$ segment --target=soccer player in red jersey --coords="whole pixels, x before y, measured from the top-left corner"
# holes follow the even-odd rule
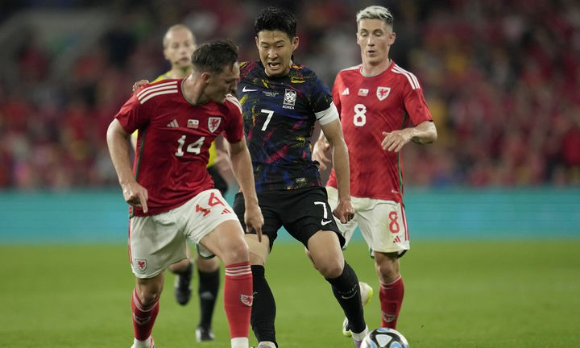
[[[409,237],[403,203],[403,173],[400,155],[402,148],[410,142],[425,144],[434,142],[437,137],[437,131],[424,97],[422,88],[415,75],[403,69],[389,58],[389,48],[394,44],[396,35],[393,31],[393,17],[389,9],[379,6],[370,6],[357,13],[357,42],[361,50],[362,64],[339,71],[333,87],[333,99],[341,116],[341,122],[350,156],[351,194],[356,217],[348,223],[338,225],[349,241],[357,225],[372,251],[380,284],[379,295],[383,327],[395,328],[403,299],[404,287],[400,271],[399,259],[409,248]],[[313,157],[319,161],[323,169],[330,160],[325,139],[321,138],[315,145]],[[336,179],[334,168],[327,183],[330,206],[335,206],[337,201]],[[342,332],[347,336],[349,323],[345,320]]]
[[[199,281],[198,290],[200,309],[200,320],[195,332],[197,342],[210,341],[215,339],[212,329],[211,324],[219,289],[220,279],[219,258],[203,258],[197,253],[195,259]],[[193,68],[191,57],[197,46],[194,34],[189,28],[181,24],[177,24],[170,27],[165,34],[163,39],[164,55],[166,59],[171,65],[172,69],[156,78],[153,83],[169,79],[185,78],[191,74]],[[175,296],[178,303],[185,305],[189,302],[191,295],[191,282],[193,270],[189,245],[186,249],[186,258],[168,267],[168,270],[177,275],[174,290]],[[209,157],[207,169],[210,174],[216,188],[224,195],[228,187],[227,183],[216,167],[216,162],[225,156],[223,150],[218,153],[216,144],[223,146],[223,138],[220,136],[214,141],[209,149]],[[134,148],[136,148],[138,130],[131,137]]]
[[[263,219],[257,200],[250,156],[245,141],[239,102],[228,93],[236,89],[239,72],[237,48],[230,42],[216,41],[199,46],[192,55],[193,71],[186,79],[169,79],[142,87],[123,106],[109,126],[107,140],[110,153],[125,199],[131,206],[129,245],[130,260],[136,282],[131,303],[135,339],[132,348],[155,347],[151,334],[159,309],[159,298],[163,289],[165,267],[186,258],[186,238],[197,244],[203,256],[217,255],[225,265],[224,306],[229,325],[232,348],[247,348],[253,293],[248,247],[244,239],[244,232],[236,215],[218,190],[213,188],[213,183],[206,169],[210,145],[218,134],[223,134],[231,144],[230,153],[233,172],[245,193],[246,214],[245,219],[246,228],[260,235]],[[133,170],[130,163],[128,137],[136,130],[140,130]]]

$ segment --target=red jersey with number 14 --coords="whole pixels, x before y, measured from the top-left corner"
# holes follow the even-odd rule
[[[182,85],[184,79],[169,79],[156,83],[146,85],[132,96],[115,116],[126,132],[130,134],[139,129],[134,166],[134,172],[137,182],[148,190],[148,213],[144,214],[141,208],[134,208],[134,215],[140,216],[158,214],[180,206],[201,192],[213,188],[214,184],[206,169],[209,156],[209,149],[214,139],[221,133],[230,143],[236,143],[244,139],[241,110],[238,101],[230,95],[223,104],[211,101],[203,105],[193,105],[183,96]]]
[[[389,152],[382,149],[383,131],[388,132],[405,128],[411,125],[417,125],[425,121],[433,121],[421,88],[415,75],[401,68],[392,62],[388,69],[376,76],[362,76],[360,65],[339,71],[333,87],[333,100],[340,114],[344,137],[349,150],[350,166],[350,190],[353,197],[378,199],[402,202],[403,192],[403,171],[400,153]],[[336,187],[336,178],[333,168],[327,185]]]

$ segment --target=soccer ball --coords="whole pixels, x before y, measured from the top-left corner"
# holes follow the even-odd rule
[[[393,329],[385,328],[379,328],[370,332],[363,340],[360,348],[409,348],[409,345],[405,337],[399,332]]]

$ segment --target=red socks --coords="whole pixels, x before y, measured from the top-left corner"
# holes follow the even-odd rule
[[[224,299],[224,305],[227,318],[229,325],[231,338],[248,337],[249,333],[251,311],[252,307],[253,297],[252,274],[249,261],[241,263],[233,264],[225,266]]]
[[[152,329],[159,311],[159,302],[158,300],[152,305],[148,307],[143,306],[143,305],[138,297],[136,290],[134,290],[131,303],[132,311],[133,315],[132,316],[134,331],[134,337],[138,340],[143,341],[151,336]]]
[[[397,280],[388,285],[380,284],[380,289],[379,296],[381,308],[381,314],[382,320],[381,327],[396,329],[397,321],[402,304],[404,293],[404,286],[402,278],[400,276]]]

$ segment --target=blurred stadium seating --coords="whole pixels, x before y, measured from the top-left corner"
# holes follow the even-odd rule
[[[571,0],[503,1],[450,0],[444,1],[317,1],[280,1],[275,4],[289,8],[298,15],[300,46],[295,56],[297,62],[311,66],[330,86],[338,70],[359,63],[359,54],[355,39],[355,15],[357,10],[374,3],[390,6],[396,16],[395,29],[398,35],[391,55],[399,65],[415,73],[422,83],[441,136],[435,146],[407,146],[404,151],[406,183],[411,186],[444,187],[457,185],[481,187],[579,186],[580,180],[580,3]],[[240,2],[231,0],[171,1],[29,1],[3,1],[0,7],[0,189],[24,190],[117,187],[116,179],[105,144],[105,131],[114,114],[128,97],[134,80],[145,78],[151,79],[167,69],[161,50],[162,35],[169,25],[180,22],[191,26],[200,41],[228,37],[240,45],[243,59],[256,59],[251,21],[258,9],[273,2],[265,1]]]

